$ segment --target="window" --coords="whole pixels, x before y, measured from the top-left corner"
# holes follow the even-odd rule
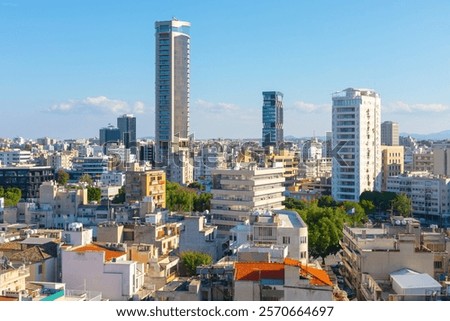
[[[434,268],[437,269],[442,269],[442,261],[434,261]]]
[[[288,236],[283,236],[282,241],[283,244],[290,244],[290,237]]]
[[[43,272],[43,265],[41,264],[39,265],[38,266],[38,272],[37,270],[38,275],[41,275]]]

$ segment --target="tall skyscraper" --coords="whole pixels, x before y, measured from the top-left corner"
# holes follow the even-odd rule
[[[132,149],[132,153],[136,155],[136,118],[131,114],[125,114],[122,116],[117,118],[117,126],[119,130],[120,134],[120,140],[122,141],[126,148]]]
[[[193,172],[189,154],[189,109],[190,75],[190,23],[174,19],[169,21],[160,21],[155,23],[156,37],[155,98],[156,113],[155,118],[155,153],[157,166],[166,168],[168,180],[186,184],[192,181]]]
[[[332,197],[338,201],[359,201],[359,197],[362,192],[375,190],[380,191],[381,187],[381,157],[380,128],[381,106],[379,94],[370,89],[357,89],[349,88],[332,95],[332,144],[333,150],[332,181]]]
[[[390,146],[398,146],[399,144],[399,127],[398,123],[390,121],[386,121],[381,124],[381,145]]]
[[[273,146],[278,148],[284,140],[283,131],[283,95],[281,92],[273,91],[267,91],[263,92],[263,96],[262,119],[263,123],[262,136],[262,146],[265,147],[269,146]]]

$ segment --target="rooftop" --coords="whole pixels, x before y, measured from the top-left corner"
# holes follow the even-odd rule
[[[94,244],[90,244],[82,246],[71,249],[71,251],[76,252],[104,252],[105,254],[105,261],[110,261],[116,258],[118,258],[126,254],[125,252],[121,251],[117,251],[105,248],[101,246]]]

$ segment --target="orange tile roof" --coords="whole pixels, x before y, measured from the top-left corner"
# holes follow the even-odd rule
[[[261,279],[284,279],[284,264],[280,263],[273,263],[251,262],[235,262],[235,280],[255,281],[259,281]]]
[[[327,272],[323,270],[307,266],[308,265],[303,265],[300,261],[293,259],[289,258],[285,258],[284,263],[285,264],[291,266],[296,266],[300,268],[300,275],[307,277],[305,276],[307,276],[311,277],[310,282],[310,284],[315,285],[326,285],[333,286],[333,283],[331,281]]]
[[[0,301],[19,301],[19,299],[17,298],[4,296],[0,296]]]
[[[104,252],[105,254],[105,261],[108,262],[115,258],[117,258],[122,256],[126,254],[125,252],[120,251],[112,250],[99,246],[95,244],[87,244],[87,245],[75,248],[71,251],[78,252],[90,252],[88,251],[95,252]]]

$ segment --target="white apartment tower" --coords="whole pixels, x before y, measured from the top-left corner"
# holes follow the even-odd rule
[[[381,106],[379,94],[372,90],[348,88],[340,92],[334,93],[332,97],[332,145],[333,149],[332,178],[332,197],[338,201],[359,201],[359,197],[362,192],[375,190],[380,191],[381,187],[381,166],[380,113]]]
[[[166,167],[168,179],[174,181],[185,184],[192,180],[192,170],[189,165],[189,102],[190,80],[190,23],[174,19],[169,21],[159,21],[155,23],[156,33],[155,37],[156,42],[155,83],[155,152],[157,167]]]

